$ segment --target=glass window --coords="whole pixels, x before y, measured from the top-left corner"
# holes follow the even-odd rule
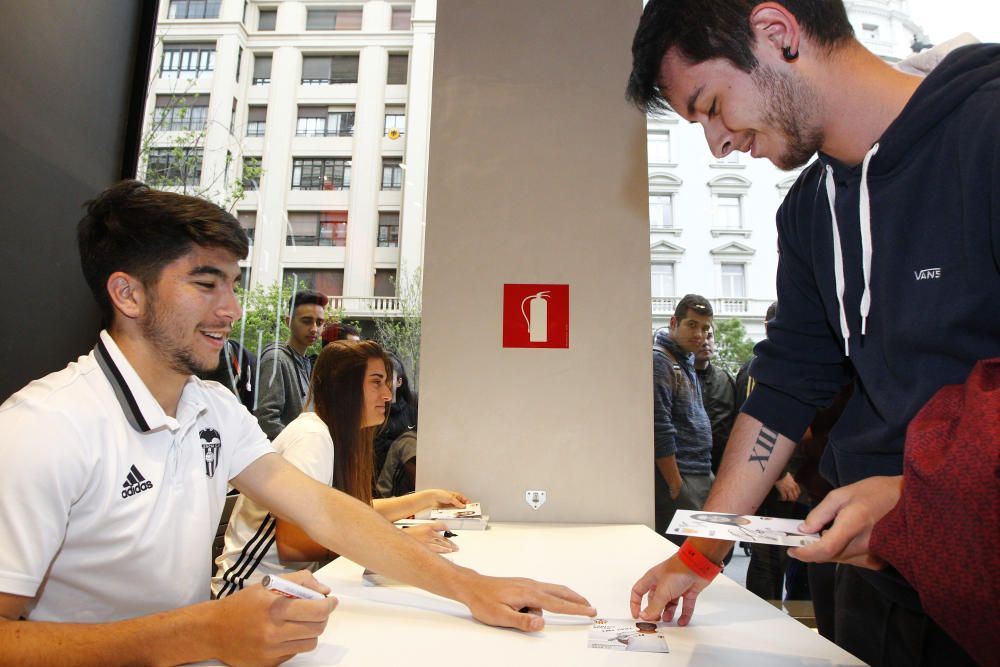
[[[164,44],[160,73],[161,78],[198,78],[210,76],[214,69],[215,49],[214,44]]]
[[[292,246],[346,246],[348,215],[348,211],[311,211],[309,212],[290,212],[288,216],[289,230],[286,244]]]
[[[666,263],[664,264],[653,264],[651,267],[651,293],[653,298],[665,298],[675,296],[674,277],[674,263]]]
[[[721,263],[722,285],[722,296],[725,298],[742,298],[746,296],[745,287],[745,265],[734,263]]]
[[[257,216],[256,211],[239,211],[236,217],[251,243],[253,242]]]
[[[218,18],[221,0],[171,0],[168,12],[168,18],[173,19],[211,19]]]
[[[388,136],[391,129],[396,129],[400,136],[405,135],[406,125],[405,107],[393,107],[387,106],[385,110],[384,132],[384,136]]]
[[[651,195],[649,198],[649,205],[650,227],[653,229],[667,229],[673,227],[673,195]]]
[[[250,106],[248,111],[247,128],[247,136],[254,136],[259,137],[264,136],[265,133],[267,106]]]
[[[352,136],[354,127],[355,113],[352,107],[299,106],[296,128],[296,136]]]
[[[714,223],[714,227],[720,229],[742,229],[742,199],[740,195],[713,195]]]
[[[243,167],[241,181],[243,188],[248,191],[255,191],[259,189],[259,185],[262,175],[261,160],[261,156],[243,156]]]
[[[402,183],[402,170],[401,158],[383,158],[382,163],[382,190],[400,190]]]
[[[343,296],[343,283],[344,273],[343,269],[327,269],[323,270],[305,269],[290,269],[283,270],[283,280],[292,278],[293,274],[310,289],[317,291],[328,296]]]
[[[399,54],[395,55],[391,54],[388,60],[388,65],[387,84],[392,85],[407,84],[408,55],[404,54]]]
[[[195,94],[189,97],[178,97],[170,95],[156,95],[155,120],[161,131],[201,131],[206,127],[208,112],[209,97]]]
[[[375,269],[373,296],[380,297],[396,297],[396,292],[395,286],[396,278],[396,269]]]
[[[307,12],[306,30],[360,30],[362,21],[362,10],[357,8],[351,9],[315,9],[309,8]]]
[[[391,30],[396,31],[398,30],[407,31],[411,29],[411,22],[412,10],[408,7],[392,7],[391,24]]]
[[[235,78],[236,82],[239,82],[243,55],[244,50],[242,46],[238,49],[238,55],[236,67],[236,74]]]
[[[359,58],[358,54],[345,54],[329,56],[303,56],[301,83],[306,84],[322,84],[357,83]]]
[[[254,54],[254,68],[252,84],[257,85],[269,84],[271,80],[272,58],[272,54]]]
[[[650,133],[647,138],[648,162],[651,164],[671,164],[671,145],[669,132]]]
[[[277,9],[262,9],[259,11],[258,26],[258,31],[274,31],[276,27],[276,21]]]
[[[177,147],[173,148],[153,148],[148,151],[146,181],[151,185],[160,187],[177,186],[196,186],[200,183],[202,160],[202,148],[186,148]]]
[[[350,186],[351,158],[295,158],[293,162],[293,171],[291,189],[296,190],[348,190]]]
[[[379,213],[379,222],[377,244],[378,247],[398,247],[399,228],[400,216],[400,212],[388,212],[384,211]]]

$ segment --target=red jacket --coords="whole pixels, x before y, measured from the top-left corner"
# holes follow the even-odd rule
[[[996,664],[1000,653],[1000,571],[1000,362],[1000,357],[977,363],[964,385],[943,386],[909,424],[905,443],[903,492],[898,505],[873,528],[870,550],[894,566],[918,592],[925,611],[980,664]]]

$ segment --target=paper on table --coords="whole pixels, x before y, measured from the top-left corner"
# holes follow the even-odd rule
[[[677,510],[666,532],[670,534],[795,547],[804,546],[820,540],[820,535],[803,533],[798,528],[802,520],[685,510]]]
[[[669,648],[662,630],[665,624],[642,621],[631,619],[614,619],[598,618],[594,620],[588,635],[588,647],[593,648],[639,652],[669,653]]]

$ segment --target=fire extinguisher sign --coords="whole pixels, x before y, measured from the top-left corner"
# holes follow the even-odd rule
[[[569,348],[569,285],[517,284],[505,284],[503,306],[503,332],[502,347],[507,348]]]

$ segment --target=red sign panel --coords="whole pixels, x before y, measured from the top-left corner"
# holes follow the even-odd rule
[[[502,344],[504,348],[569,348],[569,285],[519,284],[504,284],[503,322],[503,340]]]

